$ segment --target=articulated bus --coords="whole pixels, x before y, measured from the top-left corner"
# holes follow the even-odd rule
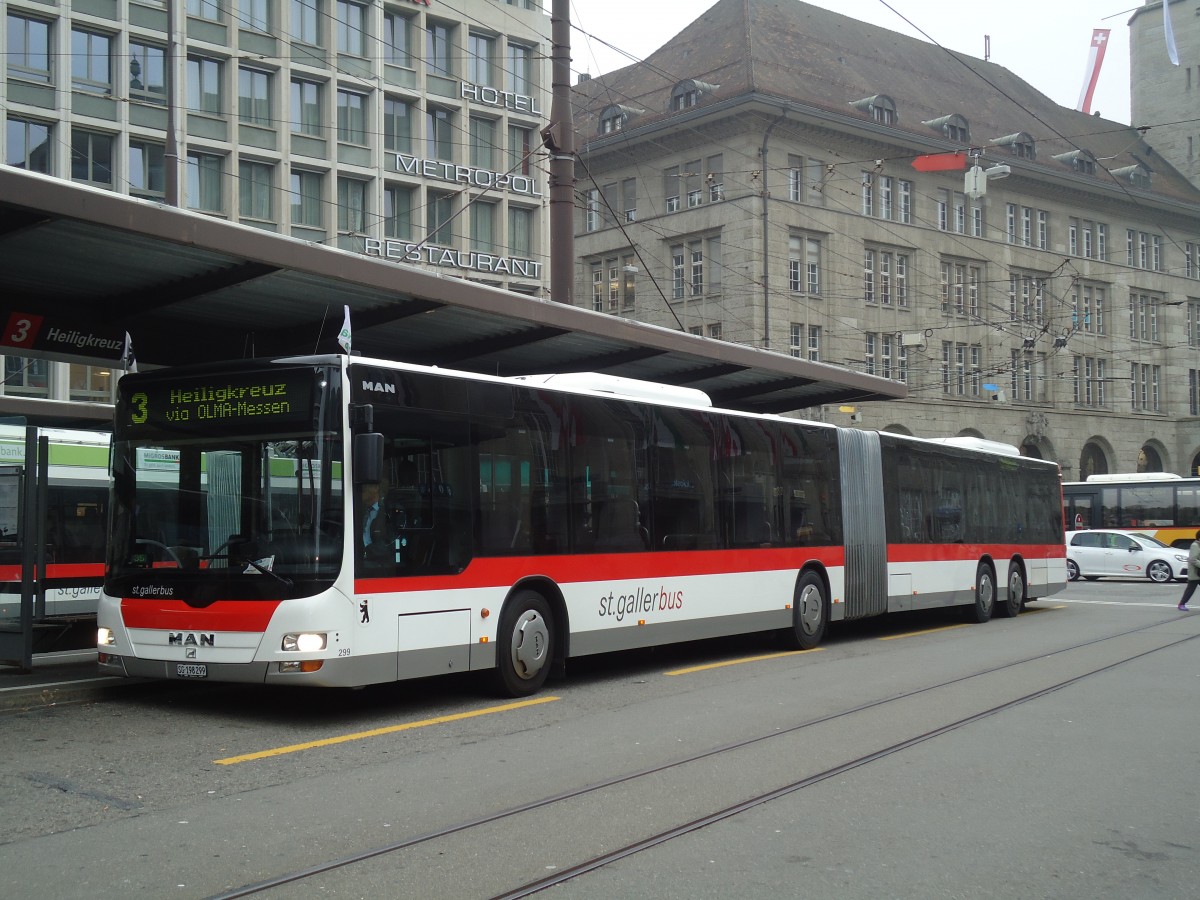
[[[38,434],[48,440],[48,481],[44,494],[45,509],[25,513],[22,479],[35,476],[34,468],[25,464],[25,426],[0,425],[0,621],[20,618],[22,583],[22,558],[27,539],[41,545],[44,568],[33,576],[44,594],[44,617],[88,617],[95,614],[103,580],[109,496],[109,434],[71,429],[40,428]]]
[[[1150,535],[1165,544],[1186,550],[1195,539],[1200,526],[1200,478],[1188,478],[1162,472],[1093,475],[1083,482],[1066,483],[1063,487],[1064,511],[1068,530],[1080,530],[1094,528],[1122,529]]]
[[[700,391],[590,374],[501,378],[354,357],[316,356],[130,374],[120,381],[114,433],[112,524],[98,623],[99,658],[104,671],[127,676],[352,687],[456,671],[487,670],[502,694],[532,694],[571,657],[740,633],[778,631],[797,649],[817,646],[829,624],[904,610],[958,606],[973,622],[1010,614],[1066,585],[1060,475],[1056,465],[1018,455],[772,416],[717,410]]]

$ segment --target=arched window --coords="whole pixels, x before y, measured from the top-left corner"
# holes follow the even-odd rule
[[[1161,457],[1157,450],[1152,446],[1148,444],[1142,447],[1139,453],[1137,467],[1137,472],[1142,473],[1155,473],[1164,471]]]
[[[1027,132],[1019,132],[991,140],[992,144],[1007,148],[1012,155],[1018,158],[1028,159],[1032,160],[1036,158],[1036,149],[1034,139]]]
[[[960,114],[951,114],[931,120],[923,121],[923,124],[939,132],[948,140],[956,143],[965,144],[970,142],[969,122]]]
[[[697,105],[705,95],[713,94],[719,86],[692,79],[687,79],[680,82],[673,88],[669,107],[671,111],[680,111]]]
[[[1102,448],[1093,442],[1089,442],[1083,448],[1080,459],[1079,480],[1085,480],[1092,475],[1109,474],[1109,467],[1107,458]]]
[[[599,134],[612,134],[623,130],[628,126],[629,122],[644,111],[617,104],[611,104],[603,109],[600,116]]]
[[[1138,164],[1110,170],[1110,174],[1115,178],[1127,182],[1133,186],[1147,189],[1151,188],[1151,172],[1143,166]]]
[[[897,107],[893,99],[886,95],[878,94],[856,101],[852,101],[851,105],[867,114],[876,122],[880,124],[891,125],[898,121]]]
[[[1081,174],[1094,176],[1096,167],[1095,157],[1089,150],[1079,149],[1060,154],[1055,154],[1053,158],[1069,166],[1075,171]]]

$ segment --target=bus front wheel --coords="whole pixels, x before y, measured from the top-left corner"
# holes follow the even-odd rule
[[[806,650],[815,648],[824,637],[829,618],[829,605],[823,581],[816,573],[810,571],[803,574],[797,584],[794,596],[793,611],[793,625],[788,643],[796,649]]]
[[[986,562],[980,562],[977,571],[974,603],[967,610],[967,617],[969,621],[982,624],[990,620],[995,606],[996,592],[995,575],[990,565]]]
[[[503,696],[518,697],[534,694],[543,686],[550,672],[554,649],[554,624],[550,606],[540,594],[530,589],[518,593],[506,604],[500,620],[497,638],[497,665],[494,678],[495,687]]]

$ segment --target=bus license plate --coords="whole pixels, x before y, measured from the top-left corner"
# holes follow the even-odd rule
[[[176,667],[176,676],[182,678],[207,678],[207,664],[190,664],[178,663]]]

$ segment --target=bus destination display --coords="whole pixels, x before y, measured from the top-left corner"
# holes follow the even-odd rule
[[[313,374],[311,370],[274,370],[220,377],[129,381],[122,391],[124,413],[118,421],[128,430],[183,431],[225,426],[238,430],[246,428],[276,427],[309,422],[312,416]]]

